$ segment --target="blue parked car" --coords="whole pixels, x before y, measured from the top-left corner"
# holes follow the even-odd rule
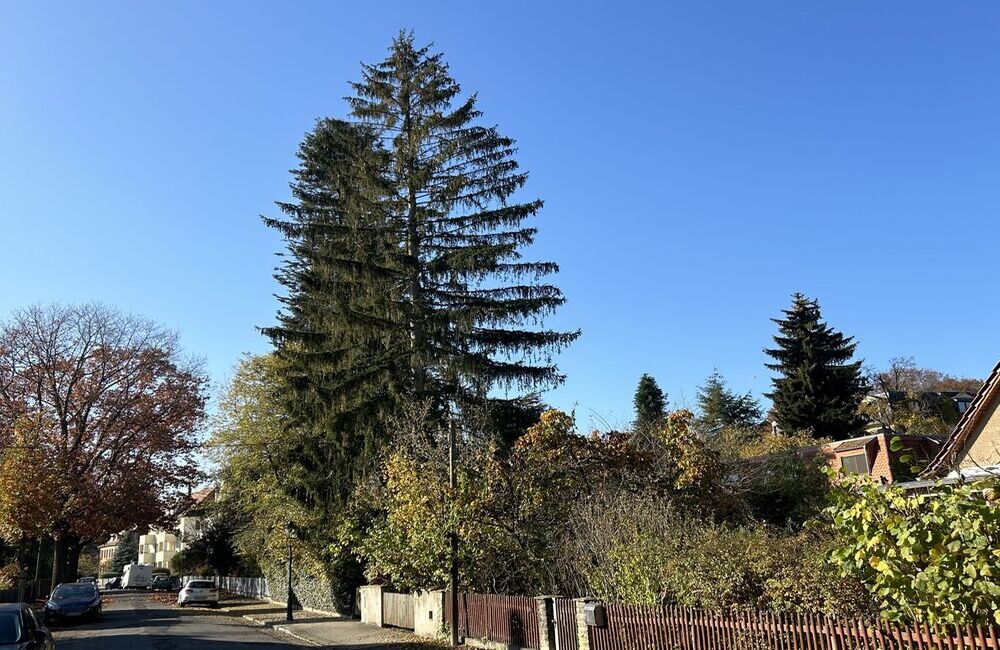
[[[73,620],[84,618],[101,618],[101,597],[95,585],[83,583],[66,583],[59,585],[54,589],[45,606],[44,615],[46,622]]]

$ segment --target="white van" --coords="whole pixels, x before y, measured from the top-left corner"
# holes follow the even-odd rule
[[[137,564],[131,563],[124,567],[121,583],[121,588],[126,589],[131,589],[146,588],[151,584],[153,566],[150,564]]]

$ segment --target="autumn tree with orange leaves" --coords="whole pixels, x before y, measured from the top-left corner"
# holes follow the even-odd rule
[[[0,534],[13,542],[46,534],[54,539],[52,584],[74,579],[81,547],[123,530],[166,523],[185,492],[199,477],[193,454],[197,444],[195,434],[204,420],[207,378],[197,362],[183,356],[175,335],[154,322],[96,304],[35,306],[16,312],[0,329]]]

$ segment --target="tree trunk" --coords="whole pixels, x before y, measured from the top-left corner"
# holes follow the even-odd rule
[[[23,536],[18,546],[17,560],[18,572],[18,587],[17,602],[25,602],[26,588],[25,561],[25,551],[26,543]]]
[[[38,548],[35,549],[35,582],[36,588],[42,578],[42,544],[45,540],[45,537],[38,537]]]
[[[83,545],[78,537],[72,537],[67,540],[65,564],[63,565],[62,578],[62,582],[75,582],[78,578],[78,568],[79,560]]]
[[[41,569],[44,537],[38,537],[37,544],[35,561],[34,582],[34,594],[36,598],[42,593],[41,582]]]
[[[62,580],[62,568],[65,563],[66,545],[65,538],[61,537],[53,538],[53,560],[50,585],[50,594]]]

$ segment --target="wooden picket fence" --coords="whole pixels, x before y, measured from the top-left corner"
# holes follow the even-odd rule
[[[398,593],[383,591],[382,596],[383,621],[384,625],[413,630],[414,626],[414,603],[412,594]]]
[[[879,620],[868,621],[827,617],[821,615],[756,611],[713,612],[669,605],[654,607],[609,604],[605,606],[606,626],[589,628],[592,650],[946,650],[1000,650],[1000,631],[994,626],[969,626],[934,629],[927,625],[907,626]]]
[[[496,641],[524,648],[539,648],[539,625],[536,601],[532,596],[467,593],[460,593],[458,599],[458,623],[459,635],[463,638],[469,638]],[[455,620],[450,597],[445,594],[445,622],[451,626]]]

